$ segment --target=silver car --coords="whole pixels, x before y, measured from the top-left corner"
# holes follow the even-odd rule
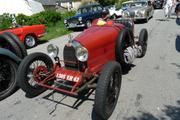
[[[125,18],[133,18],[135,20],[145,20],[145,22],[148,22],[149,18],[153,17],[154,11],[154,9],[150,1],[127,1],[129,2],[124,2],[122,5],[122,11],[123,9],[122,17]]]

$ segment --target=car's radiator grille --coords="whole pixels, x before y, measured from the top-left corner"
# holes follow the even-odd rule
[[[71,45],[70,47],[65,45],[63,53],[64,61],[65,61],[64,64],[65,62],[65,67],[72,69],[76,69],[82,71],[84,70],[84,67],[87,67],[87,62],[82,62],[78,61],[75,55],[75,50]]]
[[[79,20],[73,19],[69,21],[69,23],[74,24],[78,24],[80,22],[78,21]]]

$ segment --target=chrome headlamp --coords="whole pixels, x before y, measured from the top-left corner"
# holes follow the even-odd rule
[[[124,11],[123,14],[124,17],[128,18],[129,16],[129,12],[128,11]]]
[[[82,17],[79,17],[78,20],[81,21],[82,21]]]
[[[88,60],[88,50],[79,43],[79,42],[74,41],[73,40],[72,45],[75,49],[75,55],[78,60],[82,62],[84,62]]]
[[[49,44],[47,47],[47,51],[49,56],[54,58],[58,56],[59,50],[60,49],[56,46],[52,44]]]
[[[138,17],[142,17],[143,15],[141,11],[137,11],[136,14]]]
[[[76,49],[76,56],[79,61],[83,62],[87,61],[88,57],[88,52],[86,48],[84,47],[80,47]]]
[[[64,21],[65,25],[67,22],[66,18]]]

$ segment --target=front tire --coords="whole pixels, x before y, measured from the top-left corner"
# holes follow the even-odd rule
[[[15,78],[16,78],[16,76],[18,65],[12,60],[7,57],[3,56],[1,56],[0,59],[0,100],[2,100],[9,96],[13,93],[15,92],[16,88],[17,82]]]
[[[97,116],[104,120],[106,120],[110,117],[114,110],[118,100],[121,84],[121,78],[122,80],[121,73],[121,68],[120,64],[114,61],[112,62],[108,62],[110,63],[106,64],[102,71],[98,81],[95,96],[95,102],[94,109]]]
[[[40,94],[46,90],[44,87],[38,85],[38,82],[43,81],[41,80],[45,79],[46,75],[48,75],[52,72],[53,68],[53,62],[50,57],[43,53],[33,53],[24,58],[20,65],[18,69],[18,76],[17,74],[18,83],[21,89],[29,96],[34,97]]]

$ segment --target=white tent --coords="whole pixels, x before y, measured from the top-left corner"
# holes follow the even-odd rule
[[[15,15],[20,14],[28,15],[29,16],[39,12],[44,11],[44,9],[41,3],[33,0],[0,0],[0,15],[2,15],[4,13],[17,14]]]

